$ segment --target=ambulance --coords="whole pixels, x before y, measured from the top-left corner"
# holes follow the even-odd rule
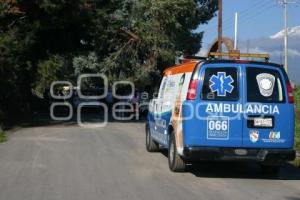
[[[174,172],[182,172],[186,170],[187,164],[203,160],[236,161],[252,161],[260,164],[264,172],[277,174],[285,161],[291,161],[295,159],[294,140],[295,114],[293,90],[286,72],[281,65],[264,61],[205,59],[188,59],[181,63],[164,71],[157,98],[151,100],[146,125],[146,148],[150,153],[164,149],[168,149],[168,162],[170,170]]]

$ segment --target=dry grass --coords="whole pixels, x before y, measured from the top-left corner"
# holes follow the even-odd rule
[[[0,143],[7,141],[7,138],[3,130],[0,128]]]

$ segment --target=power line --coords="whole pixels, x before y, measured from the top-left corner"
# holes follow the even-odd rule
[[[241,17],[239,17],[239,21],[242,23],[244,23],[256,18],[256,17],[260,16],[260,15],[265,13],[275,7],[275,5],[273,5],[269,6],[271,5],[263,7],[262,7],[258,10],[255,11],[250,14],[252,15],[245,15]],[[229,29],[233,28],[234,23],[229,24],[223,26],[223,31],[229,30]],[[216,34],[216,29],[209,33],[212,34]],[[208,29],[206,31],[204,30],[205,33]]]
[[[271,5],[271,6],[266,7],[256,11],[256,12],[253,13],[253,15],[242,18],[241,21],[246,22],[250,20],[254,19],[258,16],[260,16],[260,15],[265,13],[273,8],[275,8],[275,5]]]
[[[238,11],[240,18],[241,18],[248,15],[249,15],[253,14],[251,13],[253,9],[255,9],[259,7],[264,7],[264,8],[268,6],[270,2],[268,2],[273,0],[268,0],[267,2],[265,1],[259,1],[259,3],[255,3],[253,4],[249,7],[239,12]],[[224,19],[226,20],[223,20],[223,26],[228,26],[233,25],[234,22],[233,21],[231,16],[228,17]],[[209,25],[208,26],[208,27],[201,31],[205,31],[204,32],[208,30],[215,29],[215,25],[213,24]]]
[[[267,0],[269,1],[260,1],[260,3],[258,3],[251,7],[249,7],[246,9],[238,13],[240,13],[240,16],[249,15],[247,14],[252,14],[252,11],[258,9],[269,5],[271,0]]]
[[[243,10],[238,13],[240,13],[240,17],[241,16],[246,14],[247,16],[248,11],[251,11],[251,9],[256,7],[259,6],[264,6],[266,2],[259,1],[261,2],[259,3],[255,3],[251,6],[246,9]],[[232,17],[230,16],[226,18],[225,19],[223,23],[224,24],[232,23]]]

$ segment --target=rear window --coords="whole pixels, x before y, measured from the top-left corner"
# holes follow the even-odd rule
[[[235,101],[239,99],[238,81],[237,68],[232,67],[228,67],[224,68],[207,68],[205,71],[205,75],[202,89],[201,94],[201,98],[204,100],[225,101]]]
[[[247,70],[247,101],[250,102],[276,103],[277,103],[286,101],[285,100],[284,89],[284,85],[280,74],[278,70],[259,68],[252,67],[248,67]]]

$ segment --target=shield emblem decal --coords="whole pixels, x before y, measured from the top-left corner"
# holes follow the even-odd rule
[[[256,77],[260,92],[262,96],[266,97],[270,97],[273,93],[275,82],[275,77],[271,74],[266,73],[262,73],[258,75]]]

